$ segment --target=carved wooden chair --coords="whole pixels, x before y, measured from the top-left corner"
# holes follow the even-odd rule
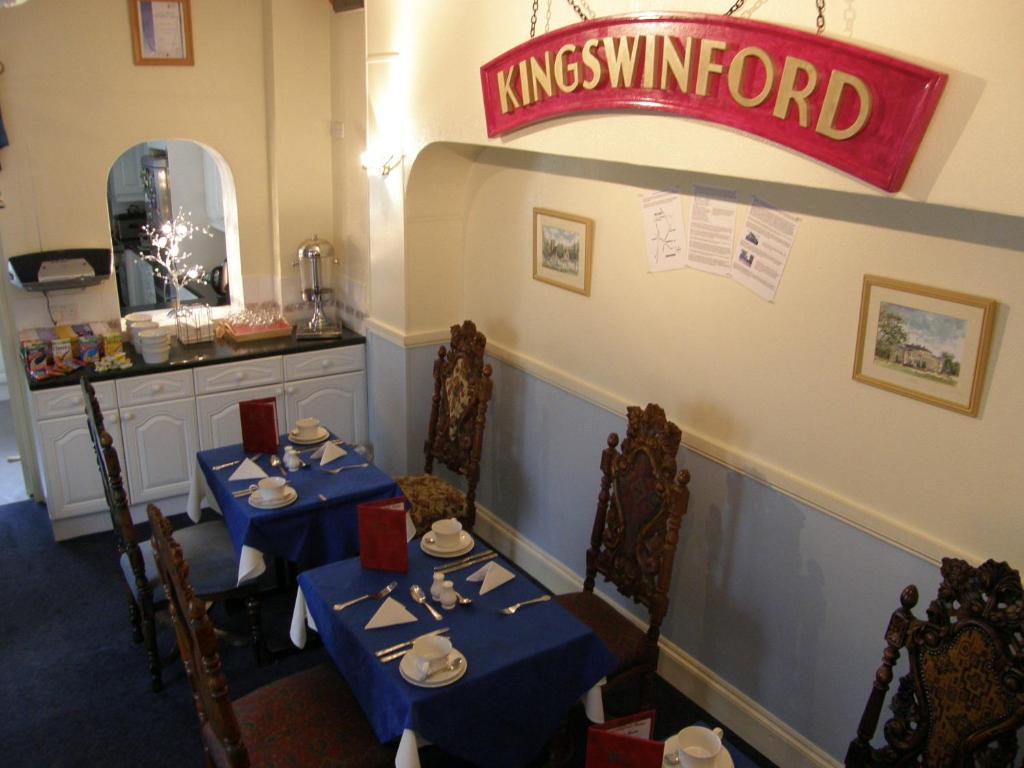
[[[156,566],[169,602],[169,611],[200,723],[200,732],[207,765],[222,768],[243,768],[247,766],[290,766],[294,768],[349,765],[355,768],[375,768],[394,765],[395,749],[380,746],[351,691],[329,663],[275,681],[231,703],[222,668],[214,629],[208,616],[204,599],[196,594],[190,582],[190,567],[170,525],[157,507],[149,505],[147,510],[153,533],[151,541]]]
[[[641,704],[647,706],[652,698],[653,676],[657,668],[659,631],[669,603],[668,595],[680,524],[688,506],[690,473],[685,469],[677,472],[676,456],[681,438],[680,430],[666,418],[662,407],[649,403],[646,408],[628,407],[628,431],[619,450],[619,435],[611,433],[601,459],[602,479],[590,546],[586,553],[587,572],[582,592],[556,596],[559,603],[593,629],[620,661],[608,680],[609,687],[621,687],[640,679]],[[616,586],[619,592],[647,608],[650,622],[645,633],[593,592],[597,573]]]
[[[400,477],[396,481],[412,505],[411,514],[418,536],[426,532],[436,520],[453,517],[458,518],[466,529],[472,529],[476,517],[475,498],[487,405],[492,393],[491,366],[484,363],[486,336],[477,331],[475,324],[468,320],[461,325],[452,325],[450,349],[440,347],[433,367],[434,387],[427,437],[424,448],[426,457],[424,474]],[[433,474],[434,461],[444,464],[448,469],[465,477],[466,489],[465,493],[453,487]]]
[[[93,443],[109,509],[126,592],[134,642],[145,644],[153,691],[162,691],[162,668],[164,664],[157,641],[156,614],[166,601],[153,560],[151,548],[139,544],[122,478],[119,458],[105,424],[94,388],[84,376],[81,385],[90,435]],[[219,520],[185,527],[178,535],[190,557],[196,564],[196,582],[205,598],[212,601],[239,598],[245,602],[250,626],[251,637],[259,662],[263,659],[263,643],[258,583],[237,586],[237,560],[227,527]]]
[[[917,765],[954,768],[1011,766],[1018,749],[1018,731],[1024,723],[1024,656],[1021,649],[1024,606],[1020,574],[1003,562],[988,561],[976,568],[959,559],[945,558],[941,567],[942,580],[937,597],[927,608],[927,620],[916,618],[912,612],[918,601],[918,590],[913,584],[901,592],[901,607],[892,614],[885,635],[886,647],[855,739],[849,746],[845,764],[852,767]],[[871,744],[901,649],[907,652],[909,672],[901,678],[891,701],[893,717],[884,724],[884,744],[875,748]]]

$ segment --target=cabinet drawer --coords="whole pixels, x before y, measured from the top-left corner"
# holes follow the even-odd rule
[[[281,356],[274,356],[238,362],[204,367],[194,368],[195,390],[198,395],[232,391],[240,388],[279,383],[283,381],[283,365]]]
[[[288,355],[284,356],[285,378],[289,381],[362,370],[365,368],[365,346],[361,344]]]
[[[118,404],[119,408],[194,396],[194,382],[192,369],[147,375],[117,380],[116,384]]]
[[[36,419],[41,420],[67,416],[85,416],[84,398],[80,386],[76,384],[71,386],[33,391],[32,396]],[[114,381],[106,381],[93,383],[101,410],[105,414],[113,413],[117,407]]]

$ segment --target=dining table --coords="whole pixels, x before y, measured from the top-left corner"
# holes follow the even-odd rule
[[[222,515],[239,558],[238,584],[258,578],[266,569],[266,557],[279,557],[295,563],[300,570],[356,556],[359,551],[357,508],[360,503],[400,497],[402,492],[393,479],[357,452],[352,445],[337,442],[332,434],[327,438],[340,445],[345,455],[322,468],[313,456],[314,446],[295,444],[306,467],[289,471],[280,463],[271,464],[272,455],[280,458],[283,447],[290,444],[289,435],[281,435],[279,450],[272,454],[245,453],[241,443],[197,452],[187,509],[190,518],[198,523],[204,504]],[[250,487],[257,479],[231,480],[232,475],[247,457],[269,476],[284,476],[296,493],[296,500],[276,508],[258,508],[250,503],[250,496],[235,496]],[[325,471],[348,467],[336,473]]]
[[[415,584],[428,591],[436,568],[494,550],[478,539],[457,558],[429,555],[421,538],[408,543],[408,568],[404,573],[364,569],[357,557],[301,572],[292,622],[291,640],[300,647],[305,643],[307,626],[317,632],[326,651],[348,683],[381,743],[398,742],[396,768],[419,768],[418,747],[430,743],[469,763],[505,768],[518,768],[536,759],[559,728],[573,705],[582,698],[589,719],[602,722],[601,685],[616,665],[616,659],[593,631],[552,600],[525,605],[509,614],[501,608],[548,595],[546,590],[510,561],[497,554],[447,574],[459,595],[472,601],[447,610],[438,602],[430,601],[442,618],[437,622],[426,607],[413,600],[409,589]],[[408,648],[412,638],[440,629],[465,660],[458,674],[416,683],[399,658],[385,662],[377,654],[391,647]],[[387,599],[395,600],[416,620],[372,629],[365,628]],[[480,595],[482,582],[468,579],[491,562],[510,572],[513,578]],[[398,584],[386,599],[371,597],[337,611],[334,606],[380,590],[394,580]]]

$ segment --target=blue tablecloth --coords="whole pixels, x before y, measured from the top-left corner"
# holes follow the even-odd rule
[[[507,768],[524,766],[540,753],[575,701],[615,667],[616,659],[594,633],[553,601],[526,607],[511,617],[497,613],[500,607],[541,595],[544,591],[500,556],[496,561],[517,573],[515,579],[480,597],[478,584],[465,581],[477,566],[450,575],[461,595],[474,598],[474,604],[443,612],[443,622],[434,622],[425,608],[412,602],[408,590],[412,583],[429,590],[434,566],[444,562],[421,552],[419,540],[409,543],[409,572],[402,574],[363,570],[356,558],[300,573],[299,586],[327,651],[349,683],[381,742],[396,740],[409,728],[448,752],[476,764]],[[399,660],[384,664],[375,658],[374,651],[441,627],[447,627],[455,648],[465,655],[469,666],[463,678],[444,688],[420,688],[407,683],[399,674]],[[419,621],[371,631],[363,628],[380,605],[378,600],[365,601],[340,612],[332,611],[332,604],[381,588],[394,578],[400,583],[393,594]],[[474,551],[484,550],[478,542]]]
[[[356,508],[359,503],[401,496],[401,490],[390,477],[372,465],[366,468],[349,470],[333,475],[320,470],[307,452],[301,456],[312,466],[287,474],[288,482],[298,493],[297,501],[287,506],[268,510],[257,509],[248,503],[248,498],[234,498],[232,492],[248,487],[253,481],[227,481],[237,467],[215,471],[210,468],[245,456],[240,444],[198,452],[197,460],[209,490],[214,496],[223,515],[236,550],[240,553],[244,544],[268,555],[283,557],[296,563],[302,569],[352,557],[359,552]],[[331,467],[364,463],[365,459],[345,444],[348,455],[332,463]],[[270,475],[279,475],[279,470],[270,467],[268,454],[256,461]],[[280,444],[287,445],[286,436],[282,436]]]

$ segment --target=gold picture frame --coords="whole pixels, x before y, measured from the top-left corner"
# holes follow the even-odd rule
[[[587,296],[590,294],[594,221],[588,218],[543,208],[533,208],[533,279]]]
[[[864,275],[853,377],[858,381],[967,415],[976,416],[979,410],[997,304],[995,300],[958,292],[872,275]]]
[[[134,60],[135,65],[165,65],[194,66],[190,0],[128,0]]]

